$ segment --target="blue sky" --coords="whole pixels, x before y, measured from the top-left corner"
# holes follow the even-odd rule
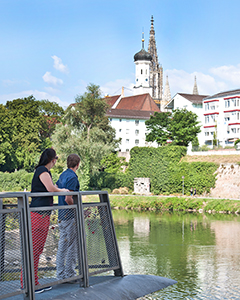
[[[168,76],[172,96],[178,92],[192,93],[195,74],[197,78],[199,94],[213,94],[221,91],[240,88],[240,41],[239,37],[240,21],[239,15],[240,7],[240,0],[230,0],[226,1],[218,0],[150,0],[146,1],[138,0],[123,0],[119,1],[93,0],[84,1],[75,0],[0,0],[0,103],[5,104],[7,100],[11,100],[32,95],[37,99],[46,99],[57,102],[65,108],[74,101],[76,95],[84,93],[86,87],[90,82],[99,85],[103,93],[112,95],[121,92],[121,86],[127,88],[126,93],[130,95],[135,79],[135,68],[133,57],[141,48],[142,28],[145,33],[145,49],[147,49],[149,36],[151,15],[153,15],[159,62],[163,66],[164,80]]]

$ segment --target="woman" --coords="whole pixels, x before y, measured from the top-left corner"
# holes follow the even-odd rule
[[[57,158],[55,150],[51,148],[49,148],[43,151],[33,177],[31,187],[31,193],[40,192],[69,192],[69,190],[64,188],[60,189],[55,185],[53,183],[51,174],[50,169],[56,164]],[[43,251],[47,236],[50,223],[50,218],[51,210],[41,210],[39,211],[32,211],[31,214],[32,238],[33,246],[34,270],[35,276],[35,286],[39,285],[38,276],[38,270],[39,258]],[[39,196],[37,197],[33,197],[31,202],[30,207],[44,207],[53,205],[53,196],[49,196],[43,197]],[[49,290],[53,287],[48,287],[41,289],[35,290],[35,293],[41,293],[47,290]]]

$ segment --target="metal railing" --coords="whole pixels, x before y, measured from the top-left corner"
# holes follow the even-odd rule
[[[35,290],[78,279],[80,286],[89,287],[89,276],[109,271],[114,271],[115,276],[123,276],[123,272],[117,242],[111,211],[108,193],[104,191],[85,191],[83,192],[57,193],[30,193],[26,192],[10,193],[0,193],[0,299],[22,294],[24,299],[35,299]],[[54,205],[50,207],[29,207],[30,197],[58,196],[67,194],[73,196],[74,204],[65,206]],[[86,203],[82,203],[82,196],[98,195],[99,201]],[[6,199],[17,198],[17,204],[8,204]]]

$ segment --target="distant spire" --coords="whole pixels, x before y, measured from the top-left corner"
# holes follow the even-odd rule
[[[142,49],[144,49],[144,32],[142,32]]]
[[[194,83],[193,94],[198,95],[199,95],[198,90],[196,78],[196,75],[195,78]]]
[[[166,80],[164,92],[162,103],[161,107],[161,111],[164,111],[164,108],[167,103],[171,100],[171,95],[169,83],[168,78],[168,76],[166,76]]]
[[[148,47],[148,51],[151,55],[152,56],[152,60],[150,66],[150,85],[152,88],[152,96],[156,103],[160,103],[162,99],[163,83],[163,69],[161,65],[159,64],[155,37],[154,22],[153,16],[151,16],[151,24],[149,42]]]

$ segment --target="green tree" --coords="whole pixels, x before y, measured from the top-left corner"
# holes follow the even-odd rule
[[[90,131],[91,128],[96,126],[101,128],[101,126],[105,127],[109,127],[108,123],[108,119],[105,114],[109,106],[108,105],[104,98],[101,97],[101,92],[99,86],[93,84],[89,84],[86,89],[88,90],[82,95],[77,95],[74,106],[70,106],[67,110],[66,116],[66,120],[75,127],[79,129],[85,129],[87,139],[89,139]]]
[[[87,87],[87,91],[84,95],[75,97],[76,103],[67,109],[64,119],[64,124],[57,124],[56,129],[52,137],[54,147],[61,156],[62,161],[65,161],[68,155],[72,153],[77,153],[81,158],[81,163],[78,172],[80,179],[80,183],[81,189],[87,189],[89,185],[90,179],[94,174],[98,173],[101,168],[101,161],[103,157],[114,151],[118,144],[118,142],[115,138],[115,131],[109,124],[108,118],[105,116],[108,106],[104,99],[100,98],[101,92],[98,86],[91,84]]]
[[[185,109],[177,109],[173,111],[172,115],[168,112],[163,112],[161,113],[155,112],[154,116],[151,116],[150,119],[145,122],[147,128],[149,132],[147,133],[146,138],[147,141],[156,141],[160,145],[165,145],[168,139],[172,140],[172,145],[188,146],[189,142],[194,141],[197,135],[200,131],[200,126],[198,126],[197,115],[194,113]]]
[[[55,115],[59,116],[64,110],[55,103],[51,103],[47,100],[38,101],[32,96],[29,97],[7,101],[5,105],[0,105],[0,171],[6,171],[10,172],[19,169],[23,168],[29,171],[33,170],[39,156],[39,154],[42,150],[51,145],[49,136],[56,126],[48,127],[48,121],[53,117],[55,123]],[[54,113],[58,106],[60,112]]]
[[[200,127],[197,120],[197,115],[191,111],[189,111],[186,109],[175,109],[177,110],[173,110],[173,113],[169,128],[169,130],[171,133],[172,144],[183,146],[188,146],[189,142],[193,141],[196,138],[197,134],[201,132]]]
[[[170,119],[170,113],[161,112],[161,113],[156,112],[155,111],[154,116],[150,116],[150,119],[145,122],[146,127],[148,131],[146,135],[146,141],[151,142],[157,141],[158,145],[162,145],[166,144],[167,140],[168,140],[170,135],[169,131]]]

